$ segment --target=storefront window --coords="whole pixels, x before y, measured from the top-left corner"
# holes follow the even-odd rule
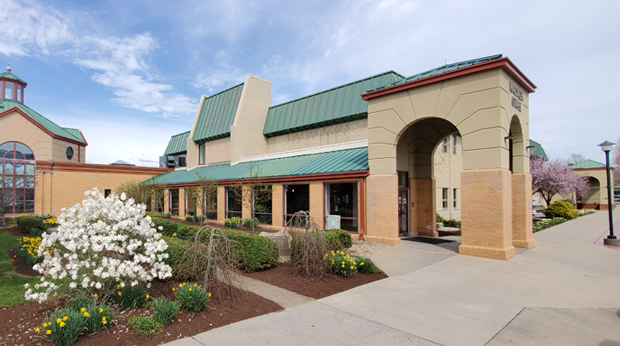
[[[230,187],[226,187],[226,218],[238,217],[242,216],[241,191],[241,186],[232,186]]]
[[[284,217],[286,225],[295,212],[302,211],[309,211],[309,184],[304,184],[302,185],[284,185],[285,195],[285,203],[286,207]]]
[[[169,191],[170,211],[171,215],[176,216],[180,215],[179,214],[179,189],[170,189]]]
[[[325,215],[340,215],[340,228],[348,231],[358,233],[358,228],[357,183],[340,183],[336,184],[325,184]],[[325,224],[325,228],[332,228],[332,225]]]
[[[272,192],[271,185],[265,185],[261,186],[256,186],[254,194],[255,198],[255,218],[257,218],[261,224],[272,224]]]
[[[217,186],[211,186],[203,189],[203,202],[204,216],[208,219],[217,220]]]

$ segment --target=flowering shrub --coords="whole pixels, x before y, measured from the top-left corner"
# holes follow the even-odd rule
[[[535,222],[533,225],[533,231],[534,233],[544,229],[564,222],[568,220],[566,219],[561,217],[557,217],[557,218],[548,219],[544,219],[540,221]]]
[[[360,273],[366,274],[370,274],[381,273],[382,272],[375,263],[374,263],[369,259],[362,256],[355,256],[357,259],[358,265],[356,270]]]
[[[211,294],[206,292],[202,287],[196,284],[190,285],[185,284],[187,283],[181,283],[176,291],[177,297],[181,305],[186,309],[190,311],[198,313],[206,307]]]
[[[18,239],[18,241],[21,245],[18,254],[25,261],[28,266],[32,267],[36,264],[43,262],[43,256],[38,256],[38,248],[41,243],[41,238],[37,237],[23,237]],[[53,255],[53,247],[49,247],[46,251]]]
[[[145,205],[136,205],[132,199],[126,200],[124,193],[120,197],[113,194],[105,198],[96,188],[85,192],[86,199],[82,203],[62,212],[58,220],[58,231],[49,234],[44,232],[37,254],[44,257],[43,262],[34,266],[34,269],[45,275],[33,288],[26,285],[25,299],[45,300],[59,288],[58,284],[72,291],[86,291],[90,297],[98,293],[98,299],[105,300],[117,292],[116,286],[119,282],[121,288],[128,284],[132,286],[150,282],[154,278],[164,279],[171,276],[171,268],[163,262],[167,245],[155,228],[152,228],[150,216],[144,217]],[[53,253],[47,252],[50,247],[54,249]]]
[[[225,219],[224,222],[224,226],[227,227],[236,228],[241,224],[242,220],[240,217],[231,217],[233,218]]]

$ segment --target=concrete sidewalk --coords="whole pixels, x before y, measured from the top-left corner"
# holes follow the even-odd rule
[[[620,345],[620,252],[594,243],[608,229],[606,212],[598,212],[534,234],[536,247],[519,253],[507,261],[496,260],[457,255],[453,249],[405,241],[399,245],[383,249],[373,255],[373,259],[391,276],[387,279],[378,281],[329,297],[237,323],[173,342],[168,345],[313,345],[317,344],[404,345]],[[619,211],[614,216],[618,221]]]

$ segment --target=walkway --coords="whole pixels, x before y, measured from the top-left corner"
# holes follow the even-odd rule
[[[174,342],[167,345],[318,345],[508,345],[620,345],[620,252],[594,243],[608,229],[606,212],[600,212],[535,233],[536,247],[520,253],[506,261],[456,255],[452,249],[406,241],[375,253],[373,258],[391,277],[316,301],[312,301],[270,314],[243,321]],[[620,217],[619,210],[614,216],[617,221]],[[614,228],[620,230],[620,221]]]

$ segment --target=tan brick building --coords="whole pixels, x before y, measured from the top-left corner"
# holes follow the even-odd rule
[[[158,177],[158,181],[167,185],[164,208],[181,218],[188,213],[202,213],[191,198],[185,197],[185,188],[195,186],[200,177],[207,177],[218,184],[216,202],[206,216],[221,222],[231,216],[249,217],[249,211],[232,197],[235,184],[251,180],[258,175],[263,183],[271,185],[271,199],[262,206],[261,222],[281,229],[288,215],[300,209],[308,210],[328,228],[334,218],[340,217],[341,227],[366,240],[395,244],[405,235],[437,236],[435,217],[440,205],[448,204],[448,216],[462,219],[462,243],[459,253],[504,259],[514,255],[514,247],[534,247],[531,225],[531,181],[527,148],[529,137],[529,94],[536,88],[509,59],[498,55],[446,65],[408,77],[389,71],[278,105],[271,106],[270,82],[253,76],[247,76],[244,82],[214,95],[202,97],[191,130],[172,137],[164,155],[185,157],[188,166]],[[457,176],[451,176],[451,165],[459,165],[463,169]],[[447,165],[444,174],[440,169],[442,165]]]
[[[1,211],[8,215],[31,214],[52,214],[58,217],[61,209],[70,207],[84,200],[84,191],[97,187],[103,192],[111,193],[122,183],[130,180],[141,181],[158,174],[165,173],[169,169],[89,164],[85,163],[87,142],[79,129],[62,127],[58,125],[24,104],[24,93],[27,83],[12,73],[11,66],[7,66],[6,72],[0,73],[0,183]]]

